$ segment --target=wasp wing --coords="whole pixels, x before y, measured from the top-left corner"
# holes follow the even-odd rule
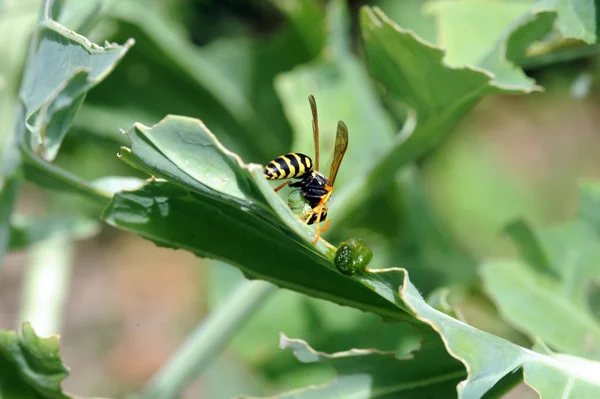
[[[333,158],[329,175],[329,185],[333,186],[341,163],[347,149],[348,145],[348,129],[343,121],[339,121],[338,124],[335,144]]]

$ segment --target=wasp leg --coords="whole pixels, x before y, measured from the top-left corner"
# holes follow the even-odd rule
[[[320,225],[322,213],[322,208],[324,207],[320,206],[322,207],[318,207],[319,209],[317,216],[316,225],[316,235],[313,241],[312,242],[313,245],[317,243],[320,237],[321,231]]]
[[[291,182],[289,180],[285,182],[275,188],[274,191],[277,192],[286,186]]]
[[[303,223],[308,225],[308,223],[310,220],[312,215],[314,214],[313,209],[311,209],[311,210],[307,212],[300,216],[300,219]]]
[[[327,217],[325,220],[325,224],[323,228],[322,227],[321,232],[325,232],[328,228],[330,223],[330,218]]]

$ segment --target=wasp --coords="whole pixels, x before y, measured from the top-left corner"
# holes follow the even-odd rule
[[[312,208],[300,216],[300,220],[309,225],[316,224],[316,236],[312,244],[317,243],[321,233],[328,228],[330,220],[327,216],[327,204],[332,194],[337,174],[348,145],[348,129],[343,121],[338,122],[337,130],[332,162],[328,179],[319,170],[319,129],[317,108],[315,98],[311,95],[308,97],[312,114],[312,122],[315,156],[315,164],[307,155],[299,153],[289,153],[278,157],[267,164],[263,170],[264,177],[269,180],[300,179],[292,184],[289,180],[274,188],[276,193],[288,184],[292,187],[299,188],[303,197]],[[325,225],[322,229],[319,224],[324,221]]]

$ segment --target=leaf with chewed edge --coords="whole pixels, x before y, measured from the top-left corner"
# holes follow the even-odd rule
[[[282,333],[280,337],[280,347],[292,349],[297,359],[304,363],[320,362],[332,366],[339,376],[328,384],[285,393],[277,396],[279,398],[334,398],[397,398],[447,397],[449,392],[454,391],[457,383],[465,377],[466,371],[462,364],[447,354],[440,342],[427,342],[425,347],[405,356],[398,356],[392,352],[383,352],[373,349],[352,349],[348,351],[329,354],[315,351],[304,341],[297,339],[290,339]]]
[[[41,20],[38,26],[35,38],[37,45],[28,60],[22,86],[19,93],[24,109],[25,126],[30,136],[28,146],[51,162],[56,156],[69,127],[89,91],[107,76],[134,43],[132,38],[123,45],[109,44],[103,47],[91,42],[86,38],[70,30],[50,18],[51,2],[46,2]]]
[[[262,166],[244,164],[237,156],[224,148],[200,121],[189,118],[170,116],[152,128],[136,124],[128,133],[132,145],[121,153],[122,160],[156,177],[142,188],[117,194],[105,210],[104,217],[112,225],[138,234],[164,246],[186,249],[198,255],[224,260],[237,266],[250,277],[263,279],[306,294],[376,313],[390,319],[420,321],[432,327],[441,337],[448,352],[464,364],[468,372],[467,378],[458,384],[459,397],[478,398],[493,389],[508,389],[521,379],[512,372],[525,366],[525,381],[542,392],[546,383],[535,379],[535,375],[557,373],[573,386],[596,390],[596,383],[587,372],[566,361],[559,355],[539,354],[465,324],[429,306],[409,280],[405,269],[369,270],[358,272],[350,279],[337,272],[332,265],[329,245],[321,241],[315,248],[309,243],[313,232],[299,222],[262,176]],[[528,379],[527,370],[534,370],[532,379]]]
[[[162,246],[185,249],[199,256],[222,260],[237,266],[250,278],[259,278],[293,290],[341,304],[373,312],[392,319],[406,319],[407,315],[396,293],[403,275],[395,272],[385,274],[362,271],[349,278],[339,273],[333,264],[335,248],[322,239],[313,247],[314,229],[301,223],[263,176],[262,165],[244,164],[238,156],[224,148],[200,121],[191,118],[168,116],[152,128],[137,124],[126,133],[131,142],[130,148],[123,148],[120,155],[125,162],[156,178],[140,189],[118,193],[104,211],[104,219],[113,226],[136,233]]]
[[[288,339],[282,335],[282,347],[293,348],[295,356],[302,362],[321,362],[333,366],[338,373],[338,378],[330,383],[281,394],[277,397],[311,398],[326,397],[354,398],[353,394],[359,393],[359,397],[424,397],[451,397],[457,394],[459,398],[497,397],[523,381],[540,393],[560,393],[562,398],[597,397],[600,393],[600,382],[597,378],[600,363],[561,354],[555,354],[538,344],[534,351],[521,347],[501,338],[477,329],[429,306],[411,282],[404,269],[388,269],[404,273],[404,282],[400,290],[400,296],[417,319],[433,329],[429,331],[426,326],[414,326],[424,335],[421,348],[407,356],[400,356],[371,349],[367,350],[354,350],[328,355],[314,351],[304,341]],[[438,333],[444,347],[438,344],[438,338],[430,335]],[[448,358],[448,352],[454,359]]]

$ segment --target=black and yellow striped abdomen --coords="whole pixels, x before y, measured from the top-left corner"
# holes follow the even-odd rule
[[[299,178],[303,177],[306,173],[310,173],[313,169],[313,163],[310,157],[300,153],[290,153],[278,157],[265,166],[263,170],[264,177],[269,180],[279,180],[284,179]]]

